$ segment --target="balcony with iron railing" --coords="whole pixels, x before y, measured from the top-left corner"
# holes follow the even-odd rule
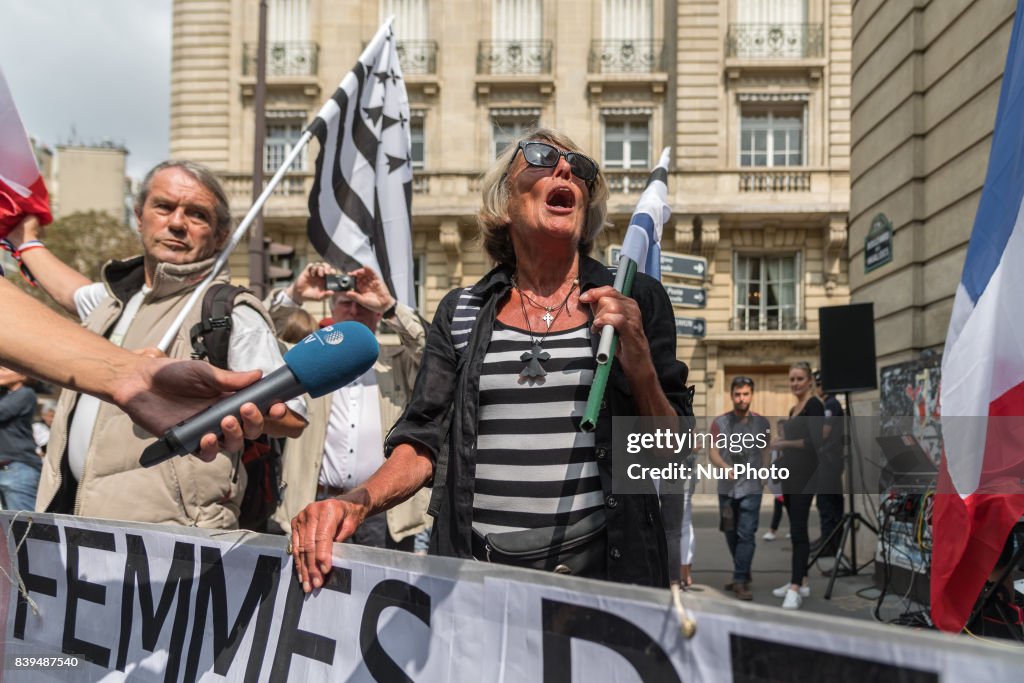
[[[639,194],[646,185],[651,172],[650,168],[621,169],[607,168],[602,169],[610,194]]]
[[[525,75],[550,74],[552,69],[552,57],[553,43],[549,40],[513,40],[509,41],[480,41],[477,58],[477,73],[483,75]]]
[[[810,171],[799,169],[777,169],[749,170],[745,169],[739,172],[738,181],[738,191],[742,193],[751,192],[769,192],[773,193],[810,192],[812,188],[812,175]]]
[[[594,74],[629,74],[662,72],[666,71],[664,60],[663,42],[654,40],[592,40],[588,63],[589,73]]]
[[[807,324],[805,319],[795,313],[790,312],[774,313],[742,315],[729,319],[729,330],[736,332],[772,332],[803,331],[807,330]]]
[[[293,171],[285,174],[281,181],[274,189],[263,211],[266,217],[305,217],[308,213],[308,199],[313,183],[313,173],[306,171]],[[230,201],[232,211],[239,215],[243,214],[252,204],[252,172],[228,172],[218,174]],[[264,176],[268,182],[273,173],[267,172]]]
[[[402,70],[404,75],[431,75],[437,73],[437,57],[438,45],[436,41],[430,40],[417,41],[401,40],[396,43],[396,50]]]
[[[266,75],[268,78],[313,77],[317,76],[319,45],[314,42],[274,42],[267,45]],[[243,51],[243,76],[255,77],[256,73],[258,53],[256,43],[245,43]]]
[[[480,180],[483,172],[459,172],[414,170],[413,175],[413,194],[418,196],[435,197],[440,201],[450,202],[456,197],[471,196],[471,202],[479,202]],[[636,202],[647,183],[647,179],[650,175],[650,169],[603,169],[604,178],[612,197],[611,201]],[[475,203],[473,209],[474,213],[476,209]]]
[[[673,174],[674,184],[670,182],[670,188],[687,203],[689,213],[730,214],[756,214],[762,216],[797,213],[846,213],[849,209],[849,170],[802,166],[798,167],[758,167],[691,169],[680,170]]]
[[[824,33],[822,24],[730,24],[726,41],[726,57],[748,60],[766,60],[819,58],[824,56]]]

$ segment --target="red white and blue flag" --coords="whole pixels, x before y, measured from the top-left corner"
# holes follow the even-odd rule
[[[931,611],[934,624],[946,631],[961,631],[1013,527],[1024,514],[1024,429],[1024,367],[1024,318],[1020,299],[1024,293],[1024,42],[1024,11],[1017,11],[1006,64],[987,173],[952,314],[942,364],[942,416],[944,455],[933,517],[933,548],[931,590]]]
[[[52,221],[47,191],[40,173],[27,135],[6,82],[2,69],[0,69],[0,238],[4,237],[27,215],[36,214],[44,226]]]

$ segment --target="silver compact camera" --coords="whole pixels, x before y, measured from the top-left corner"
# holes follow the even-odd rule
[[[343,292],[356,290],[356,279],[352,275],[346,274],[340,275],[329,275],[325,276],[326,287],[329,291],[338,292]]]

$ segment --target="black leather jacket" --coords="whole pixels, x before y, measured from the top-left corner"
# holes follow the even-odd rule
[[[511,270],[499,265],[473,287],[471,292],[484,298],[466,348],[459,355],[452,345],[451,322],[461,289],[449,292],[440,304],[427,338],[425,353],[411,401],[385,442],[386,454],[402,443],[417,445],[434,455],[435,467],[430,512],[435,518],[431,540],[431,554],[465,558],[472,557],[471,531],[477,437],[479,381],[482,364],[490,339],[498,305],[511,289]],[[668,586],[666,541],[658,500],[653,490],[647,495],[612,494],[612,415],[636,415],[625,374],[617,363],[612,368],[595,436],[595,451],[604,494],[608,544],[607,580],[654,586]],[[667,292],[657,280],[638,273],[632,293],[641,310],[645,332],[662,389],[678,414],[685,414],[685,365],[677,361],[674,313]],[[614,283],[611,271],[595,260],[583,257],[580,268],[581,291]],[[592,342],[595,353],[600,336],[594,334]]]

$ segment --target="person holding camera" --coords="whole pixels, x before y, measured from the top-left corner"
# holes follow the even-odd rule
[[[282,501],[271,520],[271,528],[290,534],[290,521],[306,504],[346,493],[361,485],[384,462],[384,436],[402,414],[413,388],[425,347],[426,327],[416,310],[396,301],[381,278],[370,268],[362,267],[350,273],[340,273],[326,263],[309,264],[291,285],[270,295],[269,307],[272,313],[310,301],[330,299],[333,321],[358,321],[378,334],[381,350],[376,365],[352,383],[324,397],[309,400],[309,425],[301,437],[287,441],[283,454],[282,477],[284,483]],[[368,519],[351,540],[362,545],[412,550],[413,537],[426,527],[428,494],[425,489],[405,503]]]

